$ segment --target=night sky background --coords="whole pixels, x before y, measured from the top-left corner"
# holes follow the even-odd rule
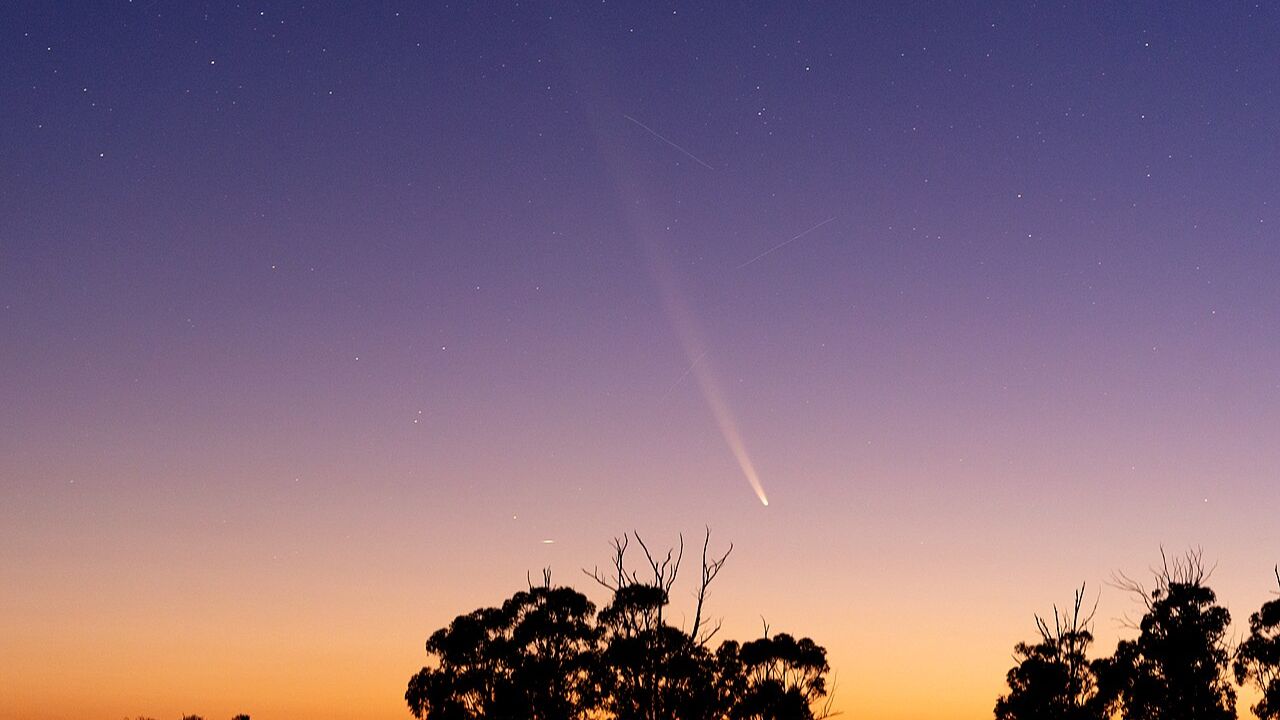
[[[455,3],[235,3],[102,0],[0,4],[0,718],[48,719],[249,712],[272,718],[405,718],[404,683],[426,660],[422,640],[457,614],[506,598],[542,567],[603,600],[578,569],[609,562],[609,538],[634,528],[658,546],[712,527],[714,542],[736,547],[711,599],[729,638],[754,638],[761,622],[826,644],[838,681],[836,708],[853,717],[935,720],[988,717],[1018,639],[1083,581],[1099,596],[1098,649],[1108,651],[1135,601],[1105,583],[1117,569],[1139,577],[1165,548],[1202,547],[1237,627],[1274,589],[1280,498],[1280,8],[1273,3]]]

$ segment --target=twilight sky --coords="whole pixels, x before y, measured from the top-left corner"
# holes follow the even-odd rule
[[[502,600],[543,567],[603,600],[578,569],[608,561],[608,538],[634,528],[659,545],[706,526],[736,549],[712,596],[728,637],[753,638],[764,615],[774,629],[811,635],[829,648],[841,708],[852,717],[936,720],[988,717],[1017,641],[1084,580],[1100,595],[1098,651],[1109,652],[1133,601],[1104,582],[1118,569],[1139,576],[1165,547],[1202,546],[1237,626],[1275,587],[1269,571],[1280,556],[1280,139],[1280,8],[1264,3],[718,3],[259,3],[23,0],[0,4],[0,704],[0,718],[56,719],[246,713],[279,720],[409,717],[401,696],[429,633],[459,613]]]

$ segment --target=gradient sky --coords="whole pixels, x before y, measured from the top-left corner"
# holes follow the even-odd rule
[[[1280,8],[1268,3],[718,3],[299,3],[33,0],[0,4],[0,704],[0,718],[53,719],[246,713],[279,720],[409,717],[401,696],[429,633],[459,613],[506,598],[542,567],[604,601],[578,569],[608,561],[610,537],[635,528],[658,545],[707,526],[735,551],[712,595],[729,637],[753,638],[763,615],[774,629],[811,635],[829,648],[841,708],[851,717],[933,720],[989,717],[1016,642],[1083,581],[1100,594],[1098,651],[1109,652],[1134,601],[1104,583],[1117,570],[1140,576],[1165,548],[1202,546],[1237,625],[1275,589],[1270,567],[1280,559],[1280,95]],[[758,472],[766,508],[743,474]]]

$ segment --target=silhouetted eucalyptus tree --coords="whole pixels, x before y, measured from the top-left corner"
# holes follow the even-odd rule
[[[1230,656],[1226,641],[1226,629],[1230,622],[1228,610],[1216,604],[1216,595],[1205,583],[1207,575],[1200,552],[1194,551],[1171,563],[1162,553],[1162,567],[1155,570],[1155,588],[1149,591],[1141,584],[1120,575],[1120,585],[1142,598],[1147,610],[1139,624],[1140,635],[1136,640],[1120,642],[1114,656],[1101,668],[1100,680],[1106,689],[1117,694],[1125,720],[1227,720],[1236,717],[1234,692],[1227,675]]]
[[[551,586],[549,574],[544,577],[544,585],[517,593],[499,608],[484,608],[456,618],[449,627],[435,632],[427,642],[427,651],[437,658],[435,667],[425,667],[410,680],[405,698],[414,716],[428,720],[576,720],[587,717],[595,707],[596,697],[591,677],[599,631],[592,621],[595,609],[586,597],[569,588]]]
[[[1280,720],[1280,599],[1265,602],[1260,610],[1252,614],[1249,619],[1250,635],[1238,648],[1234,664],[1235,675],[1238,683],[1251,682],[1261,693],[1260,701],[1251,709],[1262,720]],[[1280,565],[1275,570],[1277,582],[1280,585]]]
[[[1062,613],[1054,606],[1052,626],[1043,618],[1036,614],[1035,621],[1041,640],[1036,644],[1020,643],[1015,646],[1016,665],[1006,674],[1010,693],[999,698],[994,709],[996,720],[1101,720],[1108,716],[1109,697],[1100,691],[1096,673],[1098,667],[1087,658],[1087,651],[1094,640],[1090,628],[1095,609],[1081,615],[1085,586],[1076,591],[1070,613]]]
[[[826,675],[829,670],[825,650],[808,638],[796,639],[789,634],[781,633],[770,637],[766,626],[765,637],[740,645],[731,641],[724,642],[716,655],[731,696],[728,717],[732,720],[810,720],[829,716],[829,706],[816,707],[827,696]]]
[[[626,568],[627,537],[614,539],[613,573],[607,576],[595,570],[587,574],[614,593],[612,602],[600,612],[599,622],[604,631],[604,643],[598,677],[606,711],[617,720],[663,720],[670,717],[685,720],[710,720],[721,716],[722,710],[713,658],[704,643],[713,634],[700,631],[704,600],[711,581],[722,567],[731,549],[717,560],[708,558],[709,531],[704,546],[702,579],[692,632],[687,633],[666,623],[664,613],[683,558],[683,539],[660,560],[652,554],[638,533],[634,537],[644,554],[647,567],[641,572]]]
[[[449,626],[432,634],[425,647],[434,661],[411,678],[405,698],[414,715],[424,720],[709,720],[809,720],[827,715],[825,707],[815,713],[814,706],[827,696],[825,650],[812,641],[779,634],[741,645],[726,641],[714,655],[706,645],[721,626],[706,620],[705,607],[709,586],[721,570],[732,548],[717,557],[709,554],[709,531],[704,541],[701,574],[690,630],[669,625],[664,616],[683,556],[683,541],[660,557],[653,554],[638,535],[633,536],[645,555],[641,572],[626,567],[629,537],[615,539],[612,573],[586,573],[613,593],[610,602],[597,615],[590,601],[572,589],[552,587],[547,573],[543,585],[515,595],[498,608],[484,608],[456,618]]]

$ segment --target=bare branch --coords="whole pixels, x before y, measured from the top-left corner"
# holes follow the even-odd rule
[[[690,634],[699,644],[704,645],[712,638],[719,629],[720,623],[709,633],[704,636],[699,636],[703,620],[703,612],[710,585],[723,567],[733,549],[732,542],[723,555],[718,558],[708,558],[710,531],[708,526],[705,533],[702,554],[700,585],[696,595],[696,605],[693,625]]]
[[[625,569],[625,554],[629,544],[629,538],[625,535],[620,538],[615,537],[611,543],[614,550],[614,556],[612,561],[614,566],[614,578],[611,579],[601,573],[597,566],[590,571],[582,569],[585,574],[610,591],[615,592],[631,583]]]
[[[1170,559],[1162,545],[1160,549],[1161,560],[1160,565],[1148,568],[1153,577],[1153,586],[1149,589],[1142,583],[1119,571],[1113,574],[1111,583],[1114,587],[1137,597],[1141,600],[1146,611],[1151,612],[1155,604],[1162,596],[1167,596],[1172,585],[1203,586],[1216,568],[1216,564],[1208,569],[1204,564],[1202,548],[1188,549],[1182,557]],[[1138,625],[1126,615],[1122,619],[1122,625],[1132,629],[1138,629]]]
[[[833,712],[832,709],[836,692],[838,688],[838,682],[839,678],[838,673],[833,671],[831,689],[827,694],[822,708],[819,713],[814,716],[814,720],[824,720],[842,714],[842,711]]]
[[[698,636],[694,636],[697,643],[700,645],[705,647],[714,636],[722,629],[723,619],[718,619],[713,626],[707,631]]]

